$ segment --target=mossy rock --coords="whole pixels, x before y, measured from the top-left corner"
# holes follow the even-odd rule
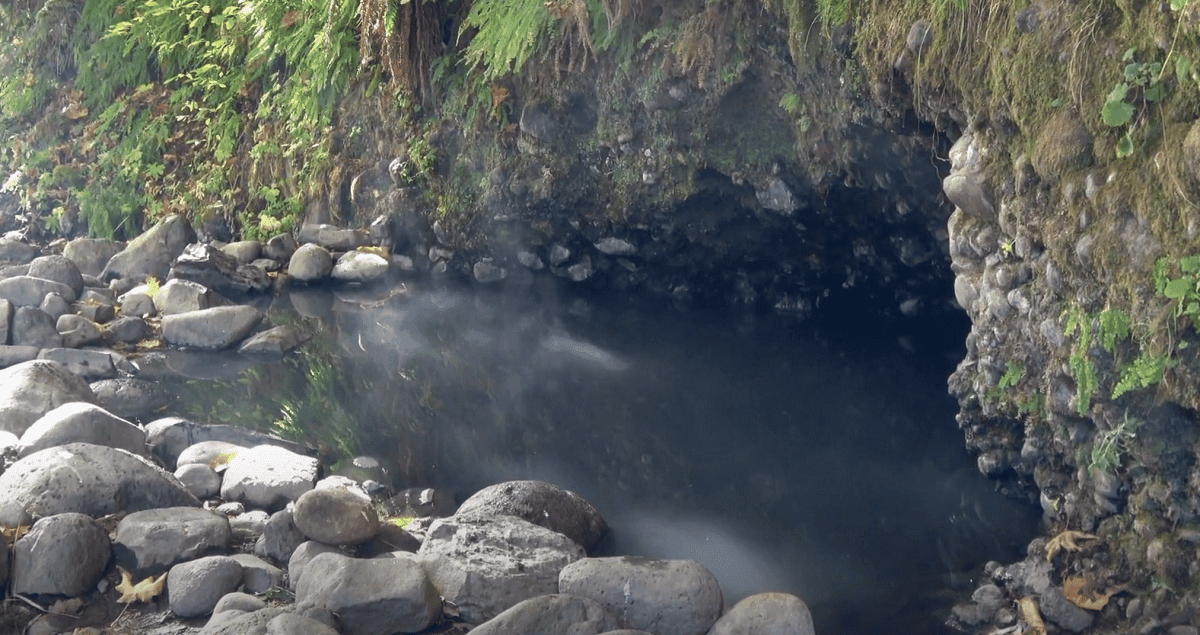
[[[1035,169],[1042,178],[1051,182],[1057,182],[1064,173],[1089,167],[1094,163],[1093,146],[1093,137],[1074,110],[1063,110],[1055,115],[1046,123],[1038,137],[1032,160]]]
[[[1187,176],[1192,186],[1200,186],[1200,120],[1196,120],[1191,127],[1183,142],[1182,151],[1183,161]]]

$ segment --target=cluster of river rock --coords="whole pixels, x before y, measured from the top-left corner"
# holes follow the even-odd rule
[[[0,480],[0,524],[10,545],[0,551],[0,581],[19,602],[9,604],[3,619],[30,635],[47,635],[114,623],[113,604],[149,602],[172,616],[156,633],[384,635],[415,632],[529,633],[533,632],[690,634],[813,633],[812,619],[802,599],[781,592],[752,595],[726,611],[720,587],[711,573],[696,561],[587,557],[609,528],[594,506],[567,490],[539,481],[507,482],[479,491],[455,510],[437,490],[393,490],[369,459],[352,462],[334,474],[305,446],[231,425],[205,424],[160,415],[168,402],[148,372],[153,355],[140,355],[138,344],[189,349],[239,348],[244,353],[281,354],[303,343],[304,334],[291,327],[269,327],[252,302],[285,280],[360,282],[382,277],[399,264],[367,248],[371,232],[309,227],[299,247],[291,236],[219,246],[199,243],[187,221],[172,216],[128,245],[84,238],[60,245],[61,254],[10,238],[0,242],[0,367],[0,445],[4,458]],[[16,625],[27,605],[40,613]]]

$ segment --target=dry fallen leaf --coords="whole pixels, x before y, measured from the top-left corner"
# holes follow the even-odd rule
[[[1018,604],[1022,618],[1030,627],[1033,632],[1039,635],[1046,635],[1047,632],[1045,624],[1041,617],[1035,600],[1031,597],[1026,597],[1019,600]]]
[[[166,576],[165,572],[157,578],[149,577],[134,585],[130,574],[122,568],[118,567],[122,580],[115,589],[123,594],[116,602],[127,604],[135,601],[148,602],[156,596],[162,593]]]
[[[1105,607],[1112,596],[1124,590],[1124,585],[1116,587],[1103,594],[1096,593],[1082,576],[1064,579],[1063,588],[1065,597],[1073,603],[1081,608],[1098,611]]]
[[[13,544],[23,536],[28,533],[31,527],[30,525],[21,525],[14,527],[9,527],[0,525],[0,535],[2,535],[5,542],[9,544]]]
[[[1099,537],[1079,531],[1069,530],[1065,530],[1050,540],[1046,546],[1046,560],[1050,562],[1059,551],[1076,552],[1080,551],[1084,548],[1078,542],[1094,540],[1099,541]]]

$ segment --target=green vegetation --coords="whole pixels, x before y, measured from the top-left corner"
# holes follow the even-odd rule
[[[1142,421],[1135,418],[1130,418],[1127,413],[1120,423],[1111,429],[1101,434],[1094,442],[1090,455],[1089,470],[1113,473],[1120,464],[1122,455],[1126,449],[1126,444],[1136,436],[1136,430],[1141,426]]]
[[[1166,95],[1166,89],[1161,81],[1163,65],[1158,62],[1142,63],[1135,60],[1136,48],[1130,48],[1124,53],[1123,60],[1126,64],[1122,72],[1122,81],[1118,82],[1108,95],[1101,110],[1101,118],[1107,126],[1121,128],[1133,122],[1137,113],[1144,113],[1148,104],[1161,101]],[[1129,128],[1117,143],[1116,154],[1120,159],[1132,154],[1134,147],[1132,134],[1134,128]],[[1135,108],[1134,102],[1139,104],[1140,108]]]

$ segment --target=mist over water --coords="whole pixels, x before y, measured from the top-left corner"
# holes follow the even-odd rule
[[[613,529],[596,554],[698,559],[714,572],[730,605],[749,594],[772,590],[796,593],[810,605],[821,634],[938,632],[955,598],[986,560],[1017,560],[1036,527],[1036,512],[999,494],[976,470],[954,421],[955,405],[946,394],[945,379],[953,363],[936,338],[899,337],[881,327],[839,332],[846,322],[822,326],[775,317],[713,312],[680,313],[496,295],[426,292],[368,309],[338,302],[322,323],[330,330],[346,376],[371,378],[349,399],[398,404],[420,400],[421,408],[389,406],[385,412],[362,416],[363,451],[401,464],[397,486],[449,486],[461,500],[484,486],[511,479],[545,479],[577,492],[598,507]],[[393,435],[395,420],[413,417],[406,434]]]

